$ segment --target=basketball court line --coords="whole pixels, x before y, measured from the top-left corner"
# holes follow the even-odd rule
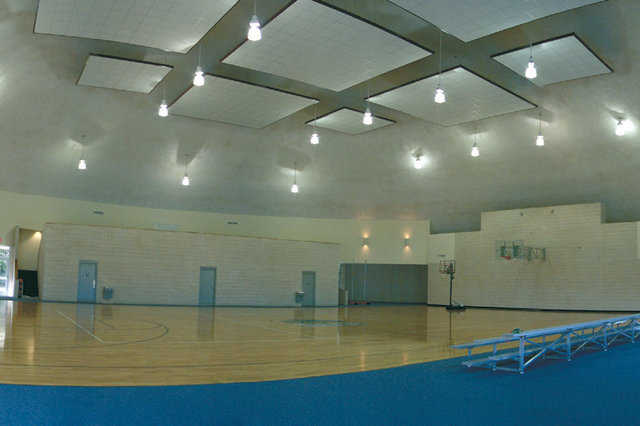
[[[100,338],[79,324],[71,318],[59,311],[56,311],[57,313],[68,320],[72,323],[77,327],[88,334],[102,344],[109,343],[104,341]]]

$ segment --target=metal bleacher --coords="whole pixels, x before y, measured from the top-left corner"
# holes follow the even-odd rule
[[[476,367],[517,372],[521,374],[538,360],[554,358],[563,359],[570,361],[577,352],[588,349],[597,349],[605,351],[615,343],[621,343],[625,341],[635,342],[640,333],[640,314],[625,316],[562,326],[524,331],[493,338],[479,340],[469,343],[451,346],[457,349],[468,349],[467,359],[461,363],[467,367]],[[492,348],[488,356],[472,357],[472,349],[487,347]],[[497,345],[507,345],[516,342],[518,347],[499,350]]]

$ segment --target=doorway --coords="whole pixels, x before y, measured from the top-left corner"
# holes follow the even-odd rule
[[[96,303],[97,271],[97,262],[81,260],[79,263],[79,275],[77,293],[77,301],[84,303]]]
[[[206,306],[211,306],[215,305],[215,298],[216,276],[216,268],[212,267],[201,267],[200,270],[199,298],[199,305]]]
[[[302,306],[315,306],[315,281],[316,277],[315,272],[309,271],[303,271],[302,274],[302,288],[304,295]]]

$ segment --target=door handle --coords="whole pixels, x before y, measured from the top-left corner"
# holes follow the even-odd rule
[[[93,280],[93,287],[95,290],[96,286],[96,282],[97,281]]]

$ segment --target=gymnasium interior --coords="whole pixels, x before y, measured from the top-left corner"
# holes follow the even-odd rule
[[[637,424],[640,347],[640,74],[640,1],[627,0],[0,0],[0,345],[0,425],[420,425]]]

